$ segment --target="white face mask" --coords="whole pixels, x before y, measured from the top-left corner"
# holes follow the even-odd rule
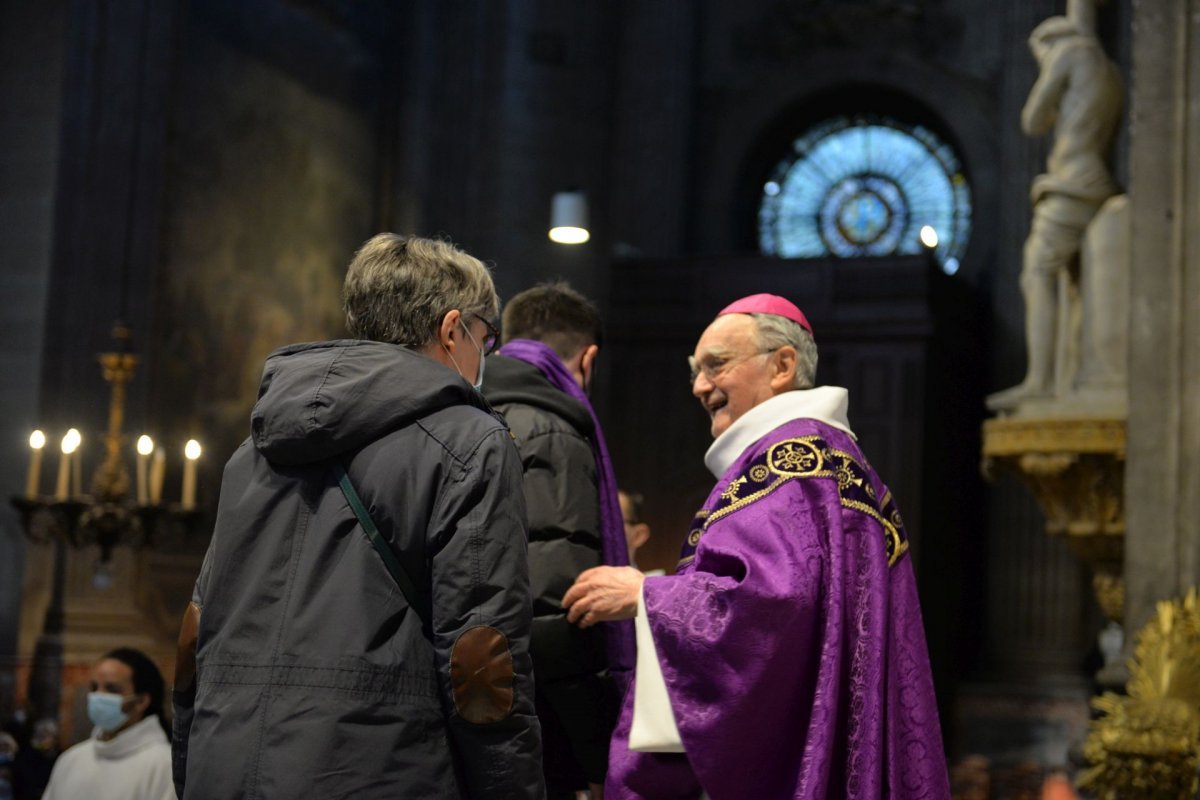
[[[482,386],[484,378],[485,359],[483,351],[470,332],[466,324],[459,320],[466,334],[479,353],[479,365],[477,373],[477,379],[472,388],[477,392],[482,393]],[[462,374],[461,370],[458,366],[456,361],[448,349],[443,346],[459,374],[466,380],[466,376]]]

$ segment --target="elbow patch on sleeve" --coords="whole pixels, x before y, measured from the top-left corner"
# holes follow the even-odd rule
[[[514,668],[512,655],[506,638],[502,632],[490,626],[476,626],[462,633],[453,645],[450,661],[451,682],[456,710],[467,721],[476,724],[494,723],[504,719],[513,707]]]
[[[174,680],[174,689],[180,691],[186,691],[191,689],[195,677],[196,667],[196,650],[201,608],[195,601],[188,604],[182,622],[177,647],[177,653]]]

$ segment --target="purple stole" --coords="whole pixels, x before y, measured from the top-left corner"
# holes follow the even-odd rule
[[[596,461],[599,499],[601,552],[603,563],[610,566],[629,566],[628,548],[618,496],[618,486],[602,429],[589,399],[553,349],[541,342],[524,339],[514,339],[503,345],[497,352],[502,355],[529,363],[540,371],[553,386],[582,404],[592,418],[594,426],[588,435]],[[635,636],[631,619],[619,622],[604,623],[609,668],[617,673],[625,673],[617,676],[622,692],[628,683],[627,676],[632,674],[636,658]]]

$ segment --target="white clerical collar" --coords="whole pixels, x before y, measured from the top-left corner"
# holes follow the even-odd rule
[[[814,419],[841,430],[856,438],[849,425],[848,416],[848,390],[835,386],[824,386],[811,389],[788,391],[770,398],[747,411],[713,442],[705,455],[705,465],[719,479],[745,449],[782,424],[797,419]]]

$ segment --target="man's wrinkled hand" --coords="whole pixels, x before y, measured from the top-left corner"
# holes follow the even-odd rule
[[[562,604],[568,611],[568,621],[577,624],[582,628],[587,628],[599,622],[629,619],[635,617],[644,575],[633,567],[615,567],[601,566],[584,571],[563,597]]]

